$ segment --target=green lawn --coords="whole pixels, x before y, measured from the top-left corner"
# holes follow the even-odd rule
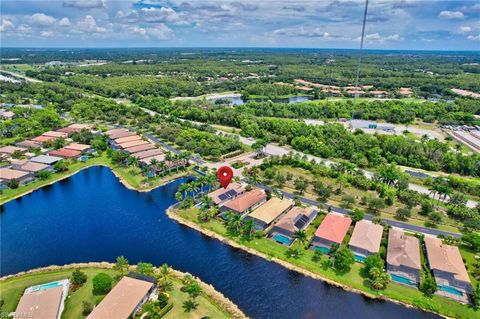
[[[207,295],[204,293],[199,296],[196,300],[199,305],[196,309],[189,313],[185,313],[182,307],[183,302],[189,299],[187,294],[180,290],[181,286],[182,286],[180,280],[176,279],[178,280],[173,280],[174,286],[174,290],[169,293],[170,299],[174,301],[174,307],[162,318],[171,319],[177,319],[202,318],[206,316],[213,318],[231,318],[231,315],[225,311]]]
[[[57,270],[32,274],[10,279],[4,281],[0,281],[1,298],[5,303],[2,308],[2,312],[11,312],[15,310],[19,300],[25,289],[31,286],[58,280],[69,278],[72,272],[72,269],[63,269],[61,270]],[[84,271],[88,277],[87,283],[74,292],[71,292],[65,302],[65,308],[61,318],[83,318],[82,311],[82,301],[86,300],[92,303],[97,303],[105,296],[94,296],[92,293],[92,278],[97,274],[101,272],[107,273],[113,277],[115,274],[113,270],[109,269],[90,268],[86,268],[81,270]]]
[[[1,298],[5,303],[0,310],[7,313],[14,311],[22,294],[26,288],[35,285],[68,278],[70,277],[73,269],[62,269],[31,274],[2,281],[0,283]],[[188,295],[180,290],[181,286],[181,281],[177,278],[172,279],[174,290],[169,292],[170,300],[174,303],[174,307],[170,310],[164,318],[200,318],[206,316],[213,318],[231,318],[230,314],[224,310],[206,294],[202,293],[196,300],[199,305],[197,309],[188,314],[183,311],[182,303],[188,299]],[[113,279],[118,274],[111,269],[91,268],[83,268],[82,270],[88,277],[87,282],[81,287],[74,292],[70,291],[65,303],[64,311],[62,314],[62,319],[74,319],[85,318],[82,314],[82,301],[88,301],[93,304],[98,304],[105,296],[92,295],[92,278],[97,274],[101,272],[108,273]]]
[[[186,210],[177,210],[180,217],[198,224],[203,228],[213,231],[220,235],[231,239],[240,244],[258,251],[267,255],[269,259],[276,258],[290,263],[326,278],[347,286],[352,287],[378,297],[384,296],[414,305],[420,308],[440,313],[452,317],[464,319],[479,318],[480,312],[475,312],[472,308],[449,299],[442,297],[436,295],[430,298],[425,296],[419,291],[415,289],[393,283],[389,285],[387,289],[383,291],[377,291],[370,288],[365,280],[360,273],[362,266],[356,262],[352,267],[351,271],[345,274],[340,274],[330,268],[323,267],[322,262],[327,259],[324,257],[318,262],[311,260],[314,254],[312,250],[303,250],[299,258],[286,257],[287,247],[277,243],[264,237],[260,238],[255,238],[249,241],[240,237],[231,235],[219,220],[214,219],[206,223],[199,223],[196,217],[198,211],[196,207]],[[309,232],[310,236],[313,234]]]

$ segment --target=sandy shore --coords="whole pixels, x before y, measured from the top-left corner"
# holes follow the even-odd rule
[[[197,281],[198,281],[204,293],[235,319],[241,319],[248,318],[238,307],[238,306],[219,292],[211,285],[204,282],[200,279],[186,272],[182,272],[174,269],[172,269],[174,276],[179,279],[183,278],[187,274],[192,276]],[[60,270],[79,268],[100,268],[109,269],[113,267],[114,263],[102,262],[90,262],[88,263],[74,263],[61,266],[53,265],[46,267],[38,268],[2,277],[0,279],[2,281],[31,274]],[[136,266],[130,266],[130,270],[135,271]]]
[[[444,318],[453,319],[442,314],[424,309],[418,308],[410,304],[384,296],[374,295],[364,291],[342,284],[313,272],[302,268],[280,259],[269,256],[250,247],[246,247],[228,238],[218,234],[213,231],[203,228],[197,224],[181,217],[175,212],[172,206],[167,209],[166,215],[172,219],[183,225],[187,226],[196,230],[207,236],[218,240],[235,248],[241,249],[247,252],[278,264],[290,270],[295,271],[309,277],[326,282],[331,285],[338,287],[350,292],[358,293],[371,299],[384,300],[399,304],[409,308],[415,308],[424,311],[434,313]]]

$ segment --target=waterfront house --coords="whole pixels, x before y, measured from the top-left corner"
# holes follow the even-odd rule
[[[48,155],[53,156],[65,158],[78,158],[81,154],[81,152],[77,150],[65,149],[67,148],[63,148],[59,149],[48,152]]]
[[[105,318],[125,319],[132,318],[134,315],[148,299],[154,288],[154,283],[147,281],[133,278],[125,276],[119,281],[105,297],[92,311],[87,317],[87,319],[107,319]]]
[[[142,159],[159,155],[163,154],[163,151],[159,149],[153,149],[149,150],[138,152],[130,155],[133,157],[137,158],[141,160]]]
[[[382,238],[383,230],[383,226],[379,225],[367,220],[362,220],[357,222],[354,229],[349,243],[349,247],[354,254],[356,261],[364,262],[365,258],[371,255],[375,254],[379,252]]]
[[[60,319],[64,306],[64,302],[68,294],[69,282],[68,278],[60,281],[52,282],[30,287],[26,289],[21,297],[13,316],[15,318],[47,319]]]
[[[351,218],[345,215],[337,213],[328,213],[316,231],[311,245],[314,250],[318,250],[325,254],[329,253],[331,246],[335,244],[341,245],[345,237],[352,222]]]
[[[52,165],[59,161],[63,159],[63,158],[55,156],[45,155],[40,155],[38,156],[37,156],[30,158],[30,161],[43,164]]]
[[[50,165],[32,162],[33,161],[25,161],[27,162],[15,168],[18,169],[18,170],[28,172],[34,175],[40,172],[45,171],[49,171],[53,169]]]
[[[32,179],[32,175],[28,172],[23,171],[9,168],[0,168],[0,182],[5,185],[7,185],[14,180],[16,180],[20,183],[24,183],[31,180]]]
[[[406,235],[401,229],[391,229],[389,232],[387,254],[387,271],[391,276],[393,281],[397,283],[403,284],[408,286],[417,287],[420,281],[420,271],[421,267],[420,252],[420,244],[418,238]]]
[[[224,213],[228,211],[243,215],[254,209],[260,205],[266,202],[267,197],[264,191],[256,188],[241,195],[231,200],[227,201],[224,205],[219,208],[220,212]]]
[[[270,233],[273,240],[282,244],[289,246],[293,241],[292,237],[295,232],[300,230],[304,230],[308,227],[318,214],[318,211],[313,207],[302,208],[302,207],[295,206],[289,211],[285,215],[281,216],[272,229]]]
[[[254,220],[257,229],[262,230],[268,227],[274,222],[283,214],[288,210],[293,207],[294,203],[293,199],[281,199],[277,197],[271,197],[268,201],[254,210],[248,215],[244,218]]]
[[[222,187],[214,191],[209,193],[208,196],[212,201],[215,205],[219,206],[223,204],[229,200],[233,199],[244,193],[245,193],[245,185],[240,183],[232,182],[225,188]]]
[[[472,295],[473,291],[471,282],[458,247],[449,245],[443,244],[442,240],[431,236],[426,236],[424,240],[425,244],[426,254],[429,266],[433,273],[438,289],[436,293],[465,303],[469,302],[468,295]]]
[[[156,147],[154,144],[150,143],[149,144],[139,145],[140,146],[135,146],[128,148],[127,148],[123,150],[131,154],[144,151],[150,150],[156,148]]]
[[[140,159],[140,164],[143,165],[150,165],[152,161],[152,160],[156,160],[157,162],[161,162],[165,160],[165,154],[161,153],[161,154]]]

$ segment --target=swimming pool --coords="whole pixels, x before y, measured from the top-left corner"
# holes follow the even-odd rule
[[[45,290],[52,288],[54,288],[60,286],[62,283],[58,281],[56,282],[52,282],[40,285],[34,286],[33,285],[30,289],[31,292]]]
[[[288,246],[293,242],[293,240],[288,237],[284,235],[276,233],[272,238],[277,242]]]
[[[463,292],[455,288],[448,286],[438,285],[439,290],[449,293],[459,296],[463,296]]]
[[[314,250],[319,251],[325,254],[329,254],[330,251],[331,250],[325,247],[320,246],[316,246],[315,245]]]
[[[416,283],[413,282],[409,279],[405,277],[394,274],[390,274],[392,278],[393,281],[403,284],[415,287],[417,286]]]
[[[362,263],[364,263],[366,258],[366,257],[359,255],[354,255],[355,257],[355,261]]]

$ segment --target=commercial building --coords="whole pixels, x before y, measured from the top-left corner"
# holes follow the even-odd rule
[[[356,260],[360,262],[364,262],[365,258],[371,255],[375,254],[379,252],[382,238],[383,230],[383,226],[379,225],[367,220],[362,220],[357,222],[354,229],[349,243],[349,247],[354,254]]]
[[[394,282],[409,286],[415,287],[419,286],[420,278],[421,261],[420,256],[420,246],[419,239],[413,236],[409,236],[399,229],[391,229],[389,232],[387,254],[387,271]]]
[[[289,246],[293,241],[292,235],[297,231],[306,229],[308,227],[318,214],[318,211],[313,207],[302,208],[297,206],[288,211],[285,215],[281,216],[272,229],[270,233],[272,239],[279,243]]]
[[[87,317],[87,319],[105,319],[109,318],[122,319],[127,319],[134,315],[140,308],[143,303],[148,300],[148,297],[154,288],[154,284],[150,282],[125,276],[121,279],[105,297],[93,310]]]
[[[293,199],[281,199],[277,197],[271,197],[268,201],[254,210],[248,215],[244,219],[252,219],[255,223],[257,229],[262,230],[269,226],[275,221],[284,213],[288,210],[293,207],[294,203]]]
[[[316,231],[311,245],[314,250],[318,250],[325,254],[329,253],[332,245],[336,244],[341,245],[345,237],[352,222],[351,218],[347,216],[341,214],[335,213],[328,213]]]

